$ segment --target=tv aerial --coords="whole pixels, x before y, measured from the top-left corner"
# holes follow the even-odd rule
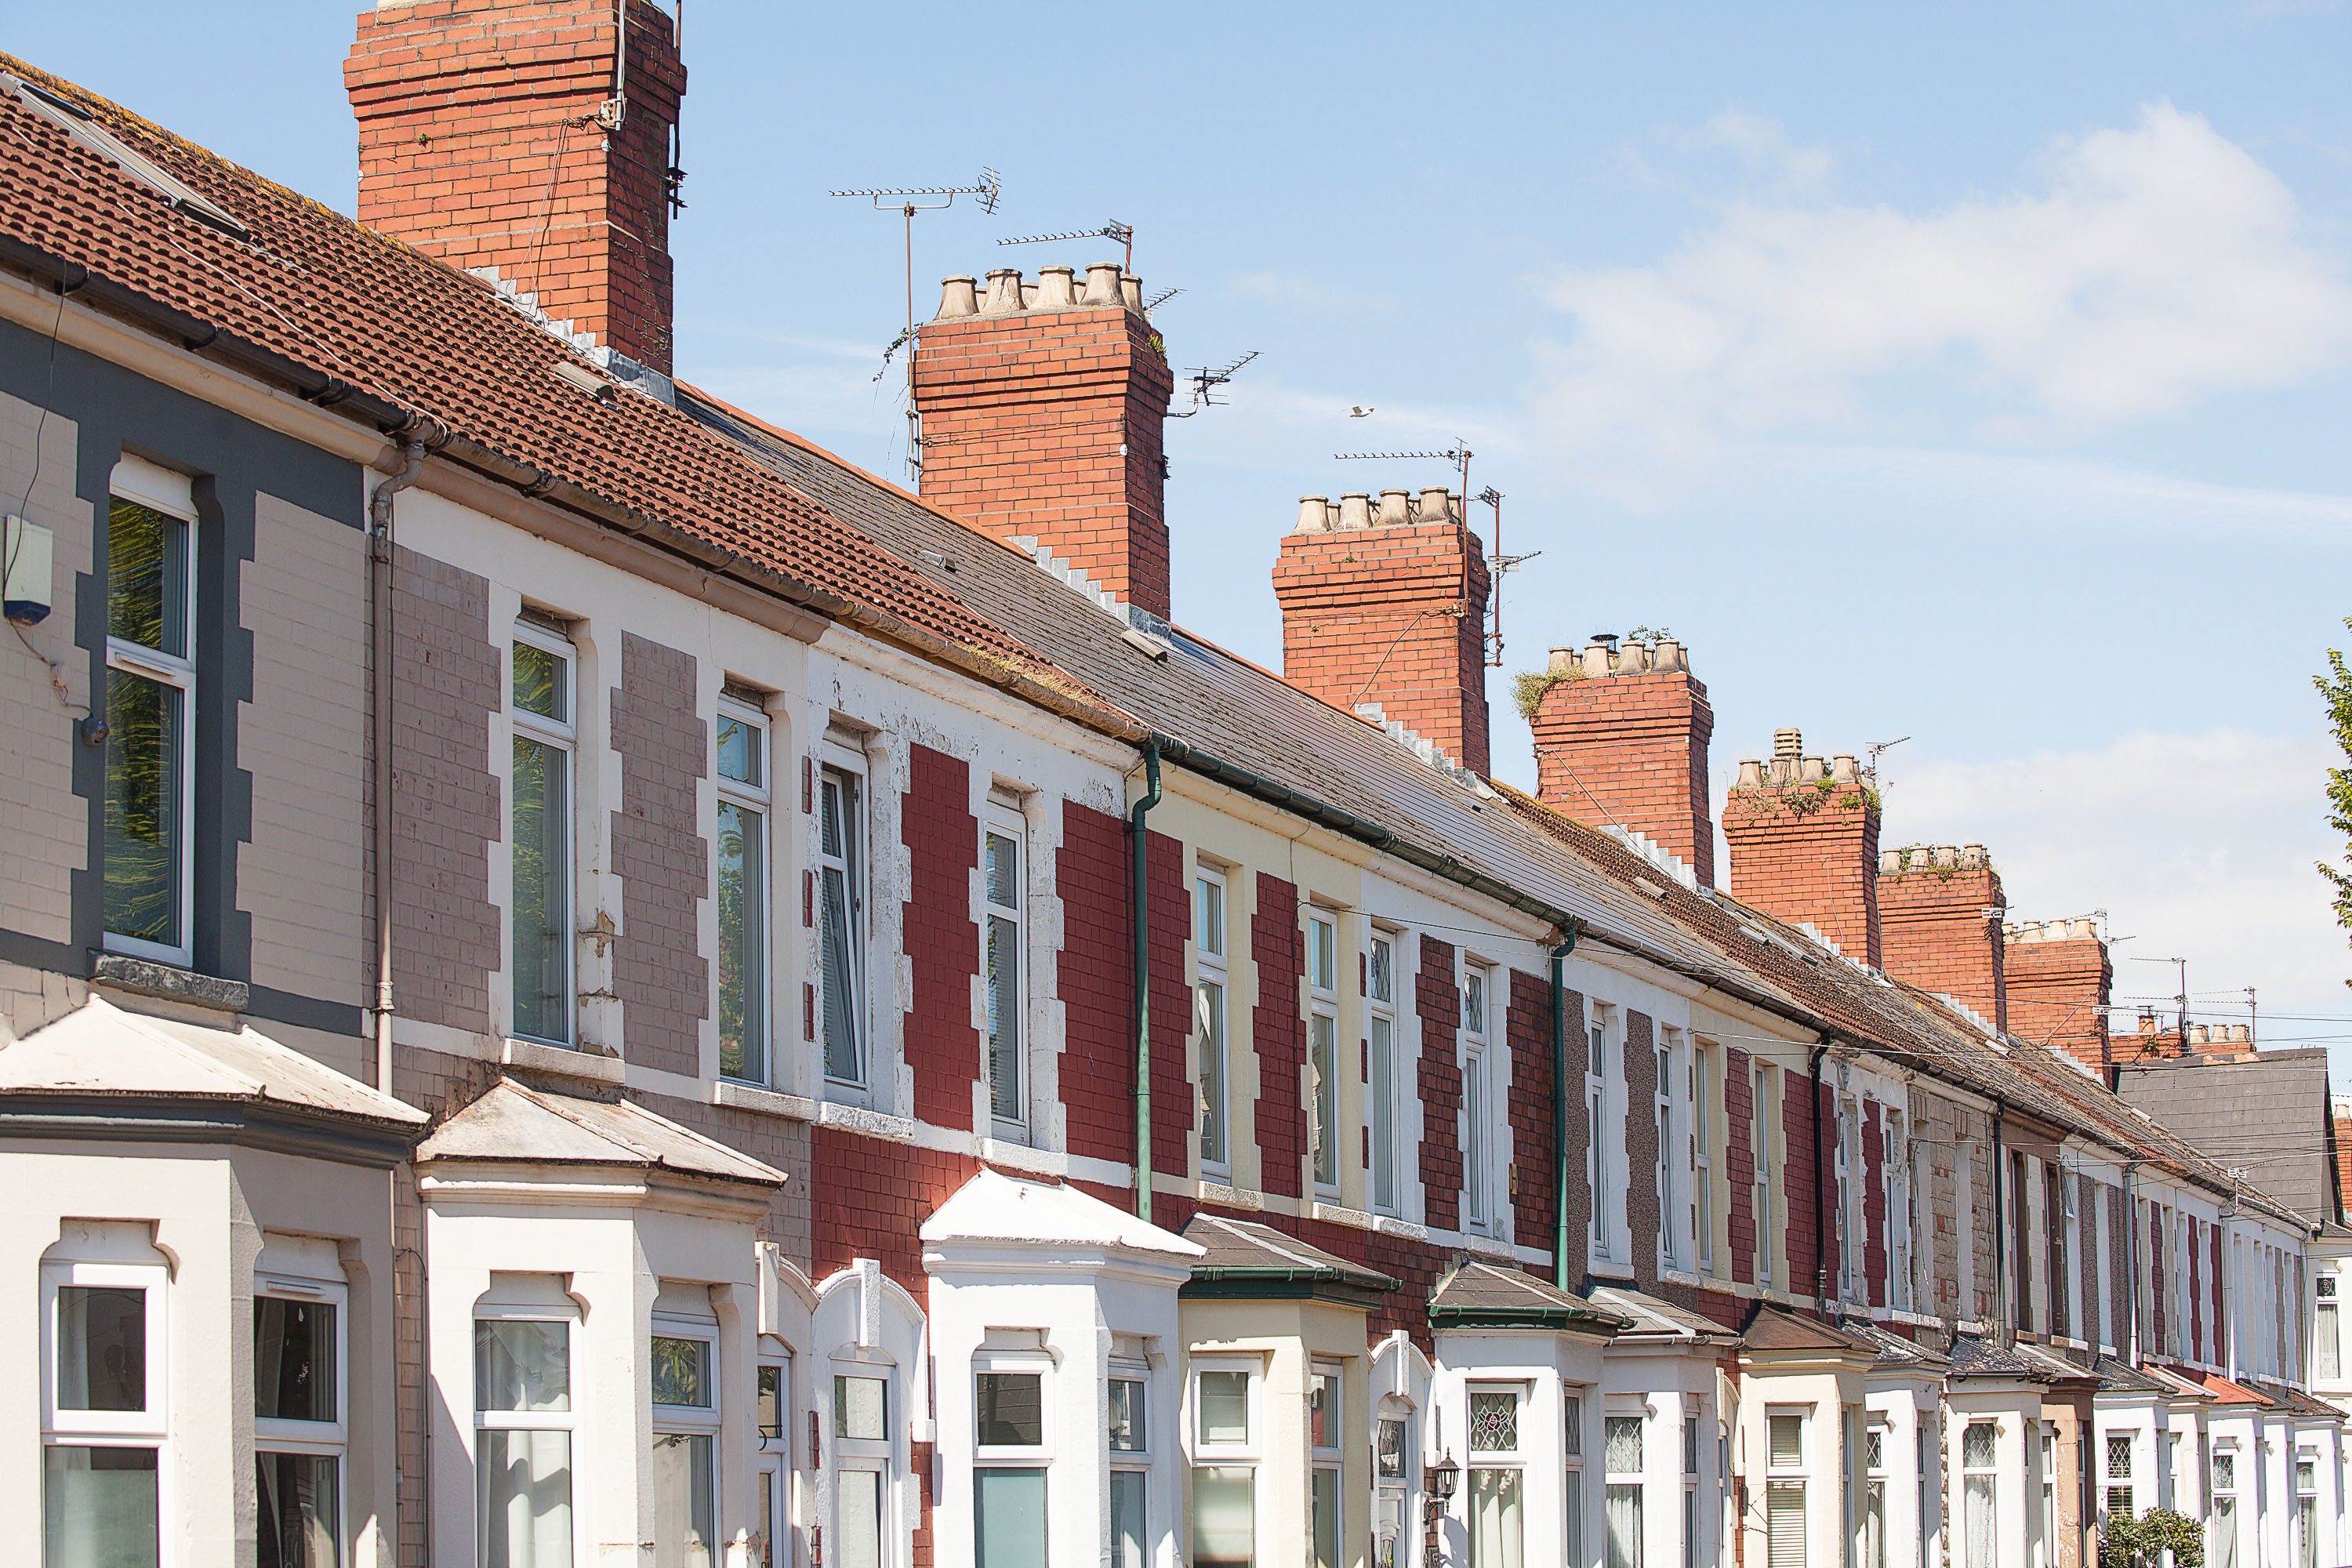
[[[1111,218],[1097,229],[999,239],[1000,247],[1093,238],[1106,238],[1123,247],[1122,275],[1132,272],[1133,226]]]
[[[1489,563],[1495,581],[1492,609],[1492,626],[1488,636],[1489,646],[1488,665],[1494,668],[1503,666],[1502,594],[1500,579],[1517,569],[1520,564],[1542,554],[1541,551],[1510,554],[1504,552],[1501,519],[1504,496],[1489,484],[1474,500],[1491,507],[1493,513],[1494,552]]]
[[[1195,369],[1186,377],[1192,388],[1192,406],[1182,413],[1169,413],[1167,418],[1181,418],[1193,416],[1206,407],[1225,405],[1214,394],[1216,388],[1229,383],[1235,373],[1259,355],[1259,351],[1250,351],[1223,367]]]
[[[1452,449],[1443,451],[1371,452],[1333,455],[1335,460],[1367,461],[1409,461],[1439,460],[1457,465],[1465,515],[1455,526],[1467,535],[1466,508],[1471,497],[1468,483],[1471,458],[1475,455],[1465,441],[1458,437]],[[1449,614],[1466,617],[1469,600],[1469,557],[1465,542],[1463,557],[1463,577],[1460,597]]]
[[[906,324],[901,335],[884,351],[885,369],[898,349],[911,345],[916,334],[913,300],[912,225],[918,211],[949,208],[959,195],[972,195],[984,213],[993,215],[1001,195],[1001,175],[995,168],[984,165],[975,185],[960,187],[865,188],[829,191],[831,197],[869,197],[876,211],[899,210],[905,224],[906,288]],[[908,367],[908,467],[919,476],[921,446],[917,428],[919,417],[914,404],[912,355],[910,351]]]

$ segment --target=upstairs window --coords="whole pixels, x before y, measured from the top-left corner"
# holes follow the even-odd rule
[[[1656,1052],[1653,1113],[1657,1151],[1653,1186],[1659,1202],[1659,1237],[1660,1263],[1668,1269],[1678,1268],[1684,1260],[1677,1236],[1683,1217],[1677,1210],[1676,1169],[1684,1152],[1676,1147],[1674,1097],[1675,1073],[1674,1052],[1663,1046]]]
[[[1490,1199],[1492,1142],[1489,1124],[1493,1115],[1488,1043],[1488,993],[1491,974],[1485,967],[1475,964],[1465,967],[1462,988],[1463,1218],[1466,1228],[1482,1232],[1491,1229]]]
[[[533,625],[518,625],[510,647],[512,743],[510,817],[513,1031],[517,1036],[562,1045],[572,1043],[572,755],[576,742],[573,691],[575,651],[570,641]]]
[[[1010,805],[992,805],[982,832],[982,866],[985,905],[984,968],[988,1032],[988,1064],[992,1117],[1002,1133],[1016,1139],[1026,1136],[1027,1089],[1025,1067],[1024,1023],[1027,994],[1024,964],[1025,947],[1025,819]]]
[[[768,1048],[769,747],[766,718],[755,704],[730,696],[720,701],[716,723],[717,840],[715,859],[718,913],[718,1003],[720,1076],[757,1083],[769,1081]]]
[[[1712,1273],[1715,1268],[1712,1141],[1713,1137],[1713,1053],[1695,1041],[1689,1051],[1687,1069],[1691,1126],[1688,1145],[1693,1197],[1691,1218],[1697,1267],[1702,1273]]]
[[[821,767],[818,796],[817,846],[824,1067],[827,1082],[853,1089],[866,1086],[867,1070],[864,1022],[865,991],[866,861],[864,776],[845,760]]]
[[[2338,1321],[2337,1281],[2334,1272],[2323,1271],[2315,1276],[2314,1350],[2314,1375],[2316,1380],[2331,1382],[2340,1379],[2342,1357]]]
[[[1751,1204],[1755,1235],[1754,1272],[1758,1285],[1769,1288],[1774,1279],[1772,1238],[1777,1232],[1774,1217],[1771,1153],[1771,1077],[1769,1068],[1760,1065],[1752,1068],[1750,1146],[1753,1164]]]
[[[1197,1059],[1200,1119],[1200,1155],[1203,1168],[1219,1176],[1229,1174],[1228,1079],[1226,998],[1226,883],[1223,874],[1203,869],[1196,879],[1194,931],[1196,966],[1194,994],[1194,1042]]]
[[[1370,940],[1367,961],[1366,1076],[1369,1079],[1370,1113],[1367,1142],[1371,1175],[1371,1205],[1376,1213],[1392,1215],[1401,1211],[1398,1185],[1398,1071],[1396,1036],[1396,939],[1388,933],[1375,933]]]
[[[1319,1194],[1336,1196],[1339,1189],[1339,1090],[1337,921],[1334,916],[1311,911],[1307,920],[1307,974],[1308,995],[1308,1065],[1310,1083],[1310,1154],[1315,1184]]]
[[[1608,1138],[1608,1033],[1605,1019],[1597,1016],[1589,1026],[1587,1037],[1585,1097],[1589,1116],[1587,1184],[1591,1196],[1590,1244],[1594,1256],[1601,1260],[1613,1258],[1608,1184],[1609,1163],[1606,1152]]]
[[[186,478],[128,457],[115,468],[106,538],[107,648],[103,909],[105,945],[110,950],[176,964],[190,963],[193,875],[195,567],[194,489]]]

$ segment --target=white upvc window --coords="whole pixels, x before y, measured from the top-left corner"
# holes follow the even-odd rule
[[[1967,1421],[1960,1435],[1964,1544],[1963,1568],[1999,1568],[1998,1427],[1991,1419]]]
[[[1141,1345],[1117,1335],[1108,1369],[1107,1440],[1110,1461],[1109,1521],[1112,1550],[1109,1568],[1148,1568],[1150,1558],[1151,1428],[1148,1403],[1150,1369]]]
[[[832,1418],[830,1424],[834,1528],[827,1539],[827,1561],[837,1568],[880,1568],[893,1558],[885,1544],[894,1538],[892,1502],[898,1462],[891,1432],[898,1415],[894,1369],[887,1364],[835,1361],[831,1384]]]
[[[2105,1438],[2105,1510],[2107,1518],[2118,1521],[2129,1520],[2136,1512],[2135,1469],[2136,1435],[2129,1431],[2114,1431]]]
[[[1715,1052],[1706,1045],[1695,1040],[1689,1048],[1687,1074],[1691,1128],[1688,1144],[1692,1194],[1691,1217],[1697,1269],[1703,1274],[1712,1274],[1717,1264],[1713,1247],[1715,1222],[1712,1150],[1715,1130],[1713,1114]]]
[[[1203,867],[1196,875],[1194,895],[1194,1041],[1197,1058],[1201,1160],[1205,1172],[1222,1177],[1230,1176],[1230,1071],[1227,1005],[1229,927],[1227,884],[1224,873]]]
[[[1396,1111],[1400,1101],[1397,1010],[1397,935],[1375,931],[1368,943],[1366,1043],[1369,1108],[1368,1135],[1371,1174],[1370,1207],[1377,1213],[1393,1215],[1401,1212],[1398,1163],[1400,1131]]]
[[[789,1349],[770,1351],[764,1345],[755,1370],[754,1422],[757,1440],[754,1457],[753,1563],[771,1568],[777,1563],[776,1543],[790,1540],[795,1458],[793,1431],[795,1387],[793,1382],[794,1356]]]
[[[517,623],[510,644],[511,779],[509,814],[512,1032],[519,1037],[565,1046],[573,1040],[573,821],[577,742],[575,689],[576,649],[570,640],[536,624]]]
[[[109,950],[184,966],[193,961],[196,567],[196,511],[189,479],[127,456],[113,471],[104,562],[107,615],[103,839],[103,945]]]
[[[1342,1568],[1342,1544],[1345,1535],[1342,1475],[1344,1447],[1343,1368],[1337,1363],[1316,1362],[1310,1367],[1308,1424],[1310,1455],[1309,1538],[1313,1568]]]
[[[768,1083],[771,996],[769,952],[771,753],[767,717],[747,694],[721,696],[715,726],[717,785],[715,878],[718,910],[718,963],[719,1073],[723,1077],[759,1084]]]
[[[1310,910],[1306,923],[1306,963],[1308,1001],[1309,1146],[1314,1183],[1318,1194],[1337,1196],[1339,1178],[1339,1100],[1338,931],[1336,916]]]
[[[1806,1568],[1809,1561],[1807,1490],[1810,1462],[1810,1406],[1769,1406],[1766,1414],[1767,1463],[1765,1510],[1767,1568]]]
[[[648,1342],[651,1417],[651,1472],[655,1508],[656,1561],[691,1563],[718,1560],[720,1549],[717,1530],[719,1502],[717,1445],[723,1407],[716,1317],[667,1310],[657,1304]],[[699,1287],[664,1286],[662,1297],[708,1296]]]
[[[572,1481],[576,1415],[570,1353],[578,1313],[545,1305],[484,1303],[475,1310],[475,1444],[480,1560],[486,1563],[560,1565],[572,1563],[574,1551]]]
[[[2315,1380],[2334,1383],[2341,1378],[2342,1354],[2339,1323],[2340,1304],[2337,1299],[2338,1280],[2331,1267],[2322,1265],[2313,1275],[2315,1299],[2313,1343]]]
[[[1585,1471],[1584,1410],[1589,1390],[1586,1385],[1568,1384],[1563,1396],[1566,1509],[1565,1512],[1564,1561],[1570,1565],[1585,1563]]]
[[[1597,1006],[1587,1031],[1585,1096],[1589,1115],[1588,1158],[1588,1186],[1591,1198],[1590,1242],[1594,1257],[1602,1259],[1612,1258],[1613,1233],[1610,1224],[1608,1137],[1609,1021],[1605,1010]]]
[[[345,1535],[341,1506],[347,1432],[346,1313],[349,1292],[331,1243],[270,1236],[256,1277],[254,1305],[254,1427],[257,1465],[257,1536],[264,1544],[264,1559],[293,1568],[331,1568],[344,1560]]]
[[[1886,1512],[1889,1431],[1884,1416],[1872,1416],[1863,1430],[1864,1495],[1861,1525],[1863,1546],[1861,1568],[1889,1568],[1888,1542],[1886,1537]]]
[[[1463,1222],[1467,1230],[1485,1231],[1494,1228],[1490,1197],[1494,1088],[1489,1050],[1489,1028],[1491,971],[1475,962],[1465,963],[1463,976],[1461,1025],[1463,1131]]]
[[[816,843],[820,965],[818,1008],[821,1015],[824,1075],[828,1086],[849,1091],[866,1089],[870,1079],[866,1005],[868,878],[866,774],[863,757],[843,746],[830,743],[818,772]]]
[[[1645,1486],[1644,1440],[1646,1421],[1643,1415],[1608,1414],[1604,1415],[1604,1520],[1607,1538],[1606,1568],[1644,1568]]]
[[[1468,1388],[1469,1568],[1519,1568],[1524,1553],[1524,1506],[1526,1488],[1520,1438],[1524,1388],[1518,1385],[1471,1384]]]
[[[1045,1388],[1053,1372],[1049,1361],[1034,1350],[983,1350],[973,1359],[975,1568],[1042,1568],[1045,1563],[1049,1475],[1054,1451]]]
[[[167,1272],[162,1263],[98,1260],[152,1255],[142,1226],[67,1223],[94,1241],[92,1261],[52,1257],[40,1267],[42,1346],[42,1532],[55,1563],[157,1563],[168,1560],[161,1525],[167,1489]]]
[[[2046,1568],[2055,1568],[2058,1562],[2058,1521],[2056,1508],[2056,1434],[2053,1428],[2036,1420],[2027,1425],[2036,1456],[2037,1473],[2033,1479],[2038,1502],[2036,1560]]]
[[[1190,1422],[1192,1506],[1191,1552],[1186,1560],[1197,1568],[1246,1568],[1255,1561],[1256,1479],[1261,1456],[1261,1362],[1251,1357],[1195,1357],[1192,1363]]]
[[[1774,1222],[1771,1147],[1772,1130],[1777,1121],[1772,1100],[1773,1076],[1770,1068],[1759,1063],[1752,1068],[1750,1099],[1750,1147],[1753,1165],[1751,1211],[1755,1235],[1753,1268],[1757,1284],[1769,1288],[1774,1280],[1774,1238],[1779,1232]]]
[[[1684,1226],[1679,1207],[1683,1184],[1677,1182],[1678,1168],[1683,1163],[1684,1152],[1678,1145],[1675,1111],[1675,1068],[1672,1045],[1661,1044],[1655,1050],[1656,1065],[1652,1111],[1655,1127],[1657,1151],[1653,1185],[1659,1204],[1659,1265],[1667,1270],[1680,1268],[1685,1257],[1679,1235]]]
[[[1834,1169],[1836,1228],[1835,1237],[1839,1260],[1836,1274],[1842,1300],[1859,1302],[1866,1300],[1864,1267],[1862,1203],[1864,1164],[1860,1147],[1861,1105],[1851,1096],[1839,1096],[1836,1106]]]
[[[982,826],[982,859],[985,929],[982,936],[991,1115],[997,1135],[1015,1141],[1025,1139],[1028,1126],[1027,1016],[1028,1008],[1026,821],[1018,809],[1011,805],[992,803]]]

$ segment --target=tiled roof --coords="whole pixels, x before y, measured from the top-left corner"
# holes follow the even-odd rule
[[[635,1167],[774,1188],[787,1182],[785,1173],[629,1101],[605,1102],[534,1089],[512,1079],[502,1079],[434,1131],[416,1150],[420,1163],[442,1160],[499,1163]]]
[[[2040,1382],[2049,1381],[2053,1373],[2044,1366],[2022,1357],[2011,1348],[1978,1336],[1963,1335],[1957,1337],[1949,1356],[1948,1376],[2020,1379]]]
[[[17,91],[0,90],[0,263],[67,282],[102,304],[133,299],[178,314],[183,339],[254,364],[247,344],[322,387],[314,401],[366,405],[387,428],[405,411],[429,446],[474,468],[585,505],[692,558],[720,561],[773,592],[831,615],[866,610],[881,636],[904,626],[925,645],[936,638],[1097,707],[1102,705],[995,625],[968,613],[915,571],[674,407],[629,389],[596,397],[554,374],[555,365],[590,363],[487,285],[193,144],[83,89],[0,53],[0,68],[68,107],[44,112]],[[54,116],[80,114],[235,219],[246,238],[175,209],[158,190],[70,135]]]
[[[1401,1288],[1397,1279],[1329,1253],[1266,1225],[1202,1211],[1186,1226],[1181,1237],[1204,1249],[1192,1269],[1195,1281],[1249,1282],[1308,1285],[1328,1283],[1364,1291],[1386,1293]]]
[[[1879,1347],[1875,1365],[1883,1367],[1916,1367],[1939,1372],[1948,1363],[1944,1356],[1890,1329],[1863,1319],[1849,1319],[1840,1324],[1843,1331]]]
[[[1744,1347],[1752,1352],[1811,1352],[1876,1359],[1883,1347],[1874,1339],[1866,1338],[1845,1328],[1775,1308],[1760,1307],[1740,1334]]]
[[[2164,1379],[2111,1356],[2101,1355],[2093,1370],[2102,1382],[2102,1392],[2127,1394],[2169,1397],[2176,1392]]]
[[[1490,1327],[1574,1328],[1595,1333],[1610,1333],[1633,1326],[1631,1319],[1521,1270],[1470,1258],[1443,1276],[1430,1299],[1431,1318],[1433,1327]]]

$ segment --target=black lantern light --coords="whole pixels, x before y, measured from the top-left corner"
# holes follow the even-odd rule
[[[1425,1473],[1425,1486],[1435,1500],[1442,1504],[1450,1501],[1456,1490],[1461,1468],[1451,1458],[1450,1451],[1435,1465],[1428,1468]]]

